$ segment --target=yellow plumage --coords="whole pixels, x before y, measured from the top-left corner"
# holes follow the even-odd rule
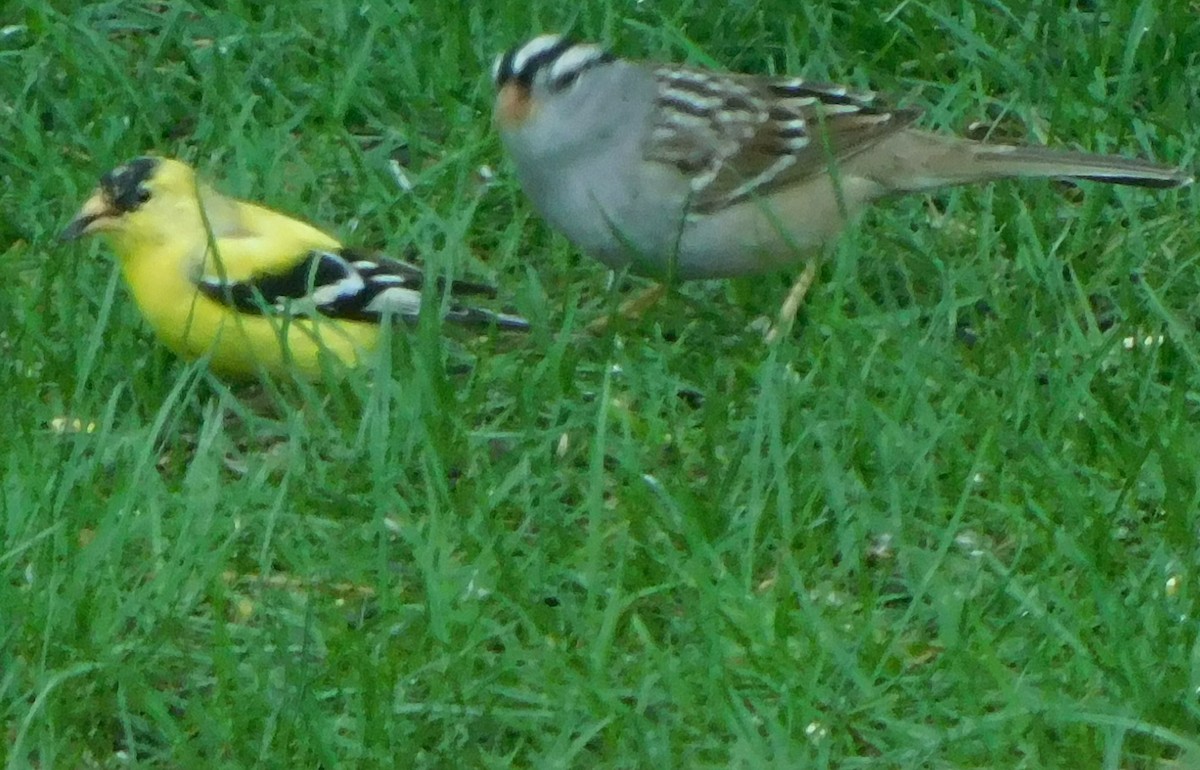
[[[307,224],[258,205],[225,197],[198,181],[192,168],[180,161],[162,158],[139,158],[108,173],[63,235],[68,238],[101,232],[117,254],[124,277],[140,310],[163,343],[188,360],[207,356],[213,371],[237,378],[261,372],[296,372],[313,379],[329,366],[354,366],[378,344],[380,320],[393,316],[415,317],[420,301],[420,270],[402,262],[372,259],[345,250],[335,238]],[[523,319],[465,308],[447,316],[454,320],[524,329]],[[491,293],[487,286],[455,283],[450,288],[468,293]]]

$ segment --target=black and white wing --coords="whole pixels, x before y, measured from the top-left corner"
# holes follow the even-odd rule
[[[276,314],[299,316],[321,315],[328,318],[355,322],[380,323],[388,317],[415,322],[420,314],[425,277],[422,269],[410,263],[349,249],[327,250],[313,249],[283,272],[261,273],[247,279],[233,281],[210,275],[197,278],[199,292],[210,299],[250,315]],[[477,325],[495,325],[503,329],[526,330],[529,322],[520,317],[451,302],[443,315],[450,322]],[[473,295],[494,297],[497,291],[489,285],[451,280],[445,288],[452,298]]]

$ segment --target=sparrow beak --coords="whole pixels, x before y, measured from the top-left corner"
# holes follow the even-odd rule
[[[110,225],[105,221],[114,217],[117,213],[113,208],[106,197],[101,191],[97,191],[86,201],[75,217],[63,231],[60,235],[60,240],[67,241],[74,240],[101,230],[108,229]]]
[[[496,120],[501,129],[512,130],[519,128],[532,114],[534,106],[529,87],[516,80],[511,80],[501,87],[497,95],[495,111]]]

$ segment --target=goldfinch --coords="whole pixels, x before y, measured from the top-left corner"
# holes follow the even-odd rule
[[[381,322],[393,317],[413,322],[419,315],[424,273],[414,265],[343,247],[335,238],[306,223],[255,204],[226,197],[198,180],[192,167],[176,159],[141,156],[108,172],[61,236],[68,241],[98,232],[104,235],[118,257],[123,276],[139,308],[161,342],[187,360],[207,357],[213,372],[230,377],[248,377],[260,372],[294,372],[315,379],[330,365],[353,368],[378,344]],[[521,317],[452,304],[443,316],[449,321],[517,330],[529,328]],[[454,280],[449,285],[450,295],[496,295],[493,287]]]

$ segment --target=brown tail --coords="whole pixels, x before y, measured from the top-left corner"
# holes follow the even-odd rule
[[[1173,188],[1191,183],[1194,177],[1180,169],[1139,159],[1108,155],[1091,154],[1032,147],[1003,146],[980,144],[974,147],[974,155],[982,163],[993,167],[1003,176],[1057,177],[1081,179],[1106,183],[1154,188]]]
[[[896,190],[915,191],[942,186],[1016,177],[1081,179],[1107,183],[1152,188],[1172,188],[1191,184],[1193,175],[1181,169],[1139,159],[1110,155],[1091,154],[1036,147],[987,144],[908,129],[890,138],[883,144],[890,144],[891,156],[897,160],[894,173],[886,181]]]

